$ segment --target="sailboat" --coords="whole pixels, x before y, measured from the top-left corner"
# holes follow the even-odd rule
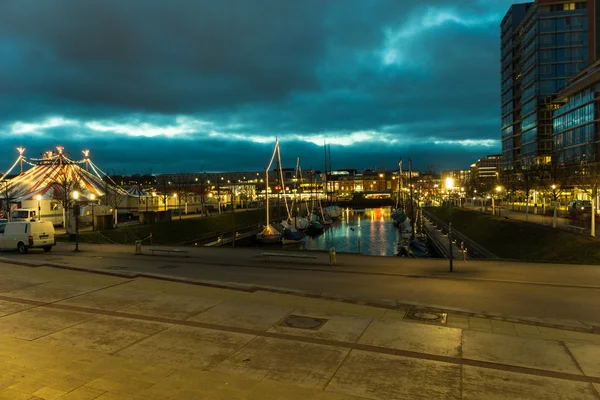
[[[278,139],[276,139],[274,151],[270,162],[265,172],[266,178],[265,180],[266,184],[265,189],[266,211],[266,224],[263,230],[259,233],[256,236],[257,241],[267,244],[270,243],[278,243],[281,239],[281,233],[270,224],[270,218],[269,195],[269,171],[271,167],[275,157],[275,155],[279,153],[279,144]]]

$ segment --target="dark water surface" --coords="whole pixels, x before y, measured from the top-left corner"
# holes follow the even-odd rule
[[[400,239],[400,231],[394,226],[390,215],[391,207],[358,210],[343,210],[342,216],[326,229],[324,233],[316,237],[307,237],[305,245],[307,250],[328,250],[333,246],[337,252],[359,253],[358,244],[360,238],[360,253],[367,255],[384,256],[394,256],[396,252],[396,245]]]

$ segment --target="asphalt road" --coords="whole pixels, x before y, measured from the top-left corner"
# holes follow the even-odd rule
[[[330,266],[328,253],[308,253],[317,255],[317,260],[278,259],[266,262],[260,257],[261,249],[190,248],[187,257],[173,256],[149,256],[147,248],[142,256],[134,256],[132,246],[82,245],[83,252],[73,253],[71,244],[60,244],[52,253],[32,251],[24,256],[13,253],[0,253],[0,260],[65,265],[117,272],[121,271],[158,274],[222,282],[231,282],[340,295],[345,297],[375,299],[395,299],[401,303],[417,303],[440,307],[465,309],[473,312],[494,313],[515,316],[586,321],[600,324],[600,266],[536,264],[483,261],[455,262],[456,271],[449,274],[447,260],[421,260],[339,254],[336,266]]]

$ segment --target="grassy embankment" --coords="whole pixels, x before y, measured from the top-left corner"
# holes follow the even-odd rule
[[[452,221],[453,227],[463,234],[472,239],[501,258],[525,261],[588,264],[600,264],[600,239],[586,235],[572,233],[537,224],[511,220],[503,217],[497,217],[468,210],[454,208],[452,212]],[[448,208],[427,208],[433,214],[444,221],[448,221]]]
[[[132,244],[137,240],[146,238],[152,233],[152,243],[160,245],[175,245],[192,241],[203,236],[219,232],[233,231],[235,227],[243,227],[265,223],[265,210],[251,210],[235,213],[235,217],[231,212],[212,216],[178,220],[176,216],[170,221],[159,222],[151,225],[134,225],[111,230],[106,230],[99,232],[80,232],[79,241],[85,243],[109,243]],[[69,241],[68,235],[63,235],[57,240],[64,241]],[[284,215],[275,209],[271,216]]]

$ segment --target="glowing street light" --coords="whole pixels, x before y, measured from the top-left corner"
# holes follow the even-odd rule
[[[445,184],[447,189],[453,189],[454,187],[454,179],[452,177],[448,177],[447,179],[446,177]]]
[[[79,252],[78,245],[78,238],[79,218],[79,212],[80,212],[78,204],[75,204],[74,208],[74,212],[76,225],[75,230],[77,231],[75,232],[76,238],[76,245],[75,252]],[[79,194],[80,195],[78,191],[73,191],[72,196],[75,200],[77,202],[79,198]]]
[[[36,199],[38,203],[38,221],[41,220],[41,202],[42,196],[37,194]]]

